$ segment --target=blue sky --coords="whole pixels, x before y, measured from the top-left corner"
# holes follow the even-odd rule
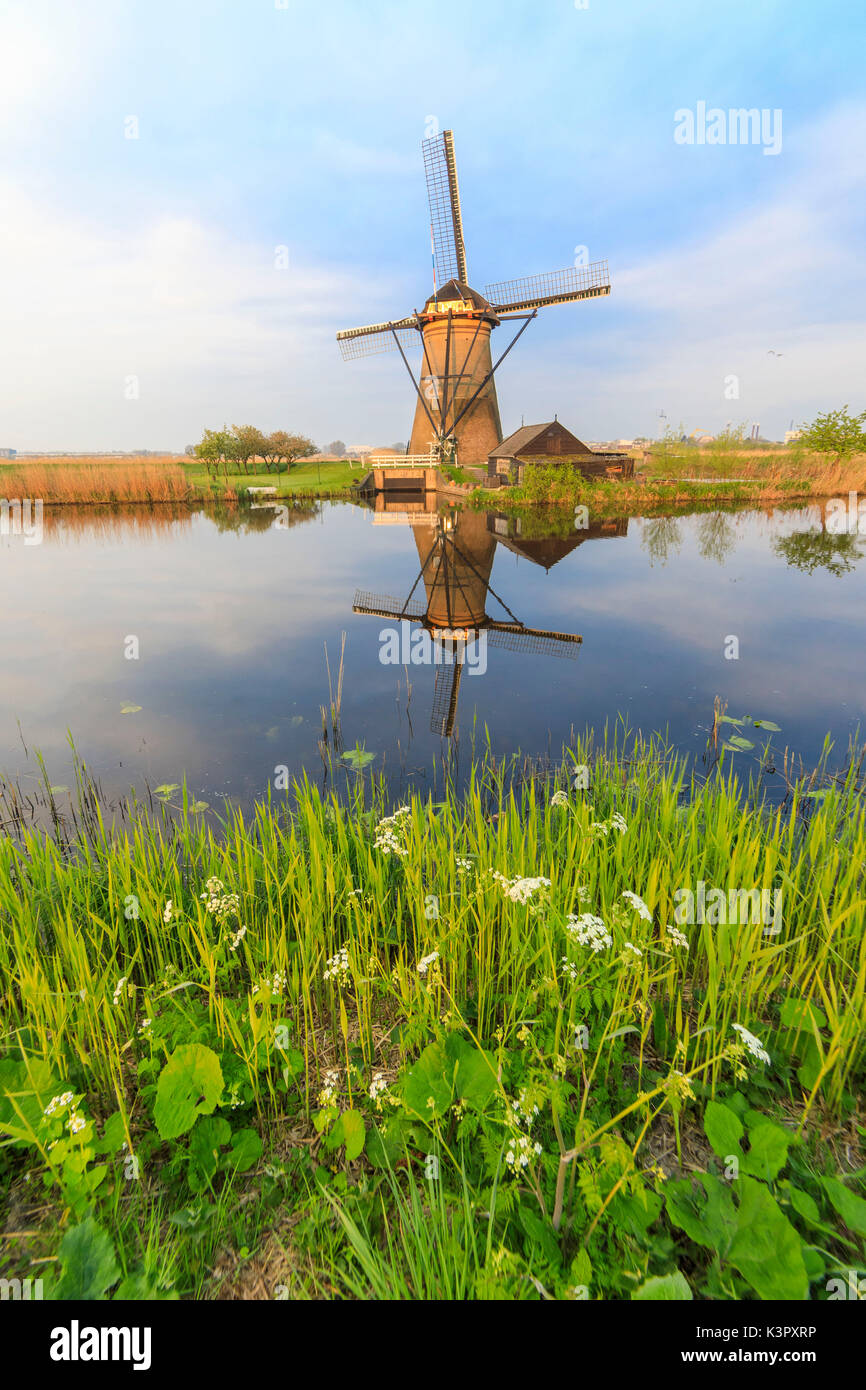
[[[357,1],[161,0],[14,3],[0,13],[0,283],[5,321],[0,343],[0,442],[23,449],[180,448],[223,420],[376,445],[407,437],[413,410],[411,385],[394,354],[344,365],[334,342],[336,329],[404,314],[430,293],[429,237],[420,144],[431,119],[455,132],[470,280],[474,285],[568,266],[580,245],[609,262],[614,293],[606,300],[542,311],[500,373],[499,387],[504,429],[557,414],[584,438],[658,433],[661,412],[688,430],[756,420],[770,438],[820,410],[847,403],[862,410],[866,331],[863,255],[866,170],[866,106],[861,75],[866,12],[851,0],[808,5],[756,0],[710,5],[704,0],[593,0],[582,10],[570,0]],[[781,110],[782,148],[773,156],[757,145],[680,145],[674,141],[675,112],[705,105]],[[277,246],[288,246],[288,269],[274,266]],[[124,138],[129,116],[137,119],[138,139]]]

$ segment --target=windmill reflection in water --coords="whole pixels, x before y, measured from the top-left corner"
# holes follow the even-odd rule
[[[417,626],[429,639],[413,645],[413,664],[424,659],[436,668],[431,731],[447,738],[454,732],[461,678],[465,667],[484,673],[478,656],[489,647],[503,647],[526,655],[575,659],[582,641],[579,635],[526,626],[491,586],[490,577],[498,540],[509,542],[501,519],[484,513],[467,511],[454,514],[422,513],[417,521],[404,513],[413,532],[421,567],[406,600],[359,590],[355,595],[352,612]],[[488,593],[506,616],[497,619],[487,615]],[[563,554],[581,542],[582,536],[559,543]],[[509,548],[520,548],[512,541]]]

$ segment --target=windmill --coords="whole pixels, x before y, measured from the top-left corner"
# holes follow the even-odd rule
[[[448,130],[421,142],[428,194],[435,288],[422,309],[399,319],[342,331],[336,335],[345,361],[396,348],[400,353],[418,395],[408,455],[433,455],[442,460],[471,464],[486,463],[489,453],[503,440],[493,375],[541,307],[609,295],[610,286],[606,261],[486,286],[484,296],[469,287],[452,131]],[[495,363],[492,358],[490,334],[504,320],[523,321]],[[418,333],[422,340],[422,369],[417,380],[406,355],[417,342]]]
[[[460,683],[471,643],[502,647],[525,654],[577,658],[581,636],[528,627],[520,621],[490,586],[490,575],[497,543],[482,512],[462,512],[456,515],[443,515],[412,526],[422,566],[406,600],[356,591],[352,612],[418,625],[430,639],[429,659],[436,666],[431,732],[450,737],[454,728]],[[490,619],[485,612],[488,590],[507,615],[507,620]],[[425,599],[413,597],[421,580],[424,587]]]

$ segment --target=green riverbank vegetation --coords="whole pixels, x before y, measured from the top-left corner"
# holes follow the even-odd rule
[[[866,845],[861,759],[835,779],[792,784],[781,809],[746,794],[729,765],[750,720],[724,720],[731,752],[704,782],[655,741],[575,747],[537,776],[480,758],[465,790],[387,805],[383,785],[356,768],[341,799],[303,783],[292,796],[211,823],[177,785],[165,784],[133,819],[110,823],[91,796],[77,834],[63,839],[24,826],[0,843],[0,1136],[0,1180],[7,1217],[2,1243],[3,1277],[43,1278],[46,1297],[111,1299],[244,1298],[805,1300],[844,1297],[866,1272],[863,1117]],[[742,915],[752,890],[774,894],[772,916]]]

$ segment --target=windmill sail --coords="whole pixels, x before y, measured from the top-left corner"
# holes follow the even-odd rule
[[[376,594],[359,590],[355,593],[352,612],[386,618],[417,620],[423,618],[426,612],[426,603],[413,599],[403,601],[393,596]]]
[[[413,349],[417,344],[417,332],[416,317],[412,315],[391,323],[369,325],[338,332],[337,337],[343,360],[365,357],[397,348],[399,342],[404,349]]]
[[[465,248],[452,132],[447,130],[438,135],[422,141],[422,147],[430,213],[434,260],[437,285],[441,287],[452,279],[466,284],[467,279]]]
[[[571,267],[558,271],[485,286],[485,296],[498,314],[608,295],[611,291],[607,260],[580,267]]]
[[[582,642],[581,636],[525,627],[521,624],[510,624],[491,622],[483,631],[489,645],[523,653],[570,659],[576,659]]]
[[[460,682],[463,666],[456,663],[438,669],[436,673],[430,724],[430,731],[443,737],[450,737],[453,732],[456,716]]]

